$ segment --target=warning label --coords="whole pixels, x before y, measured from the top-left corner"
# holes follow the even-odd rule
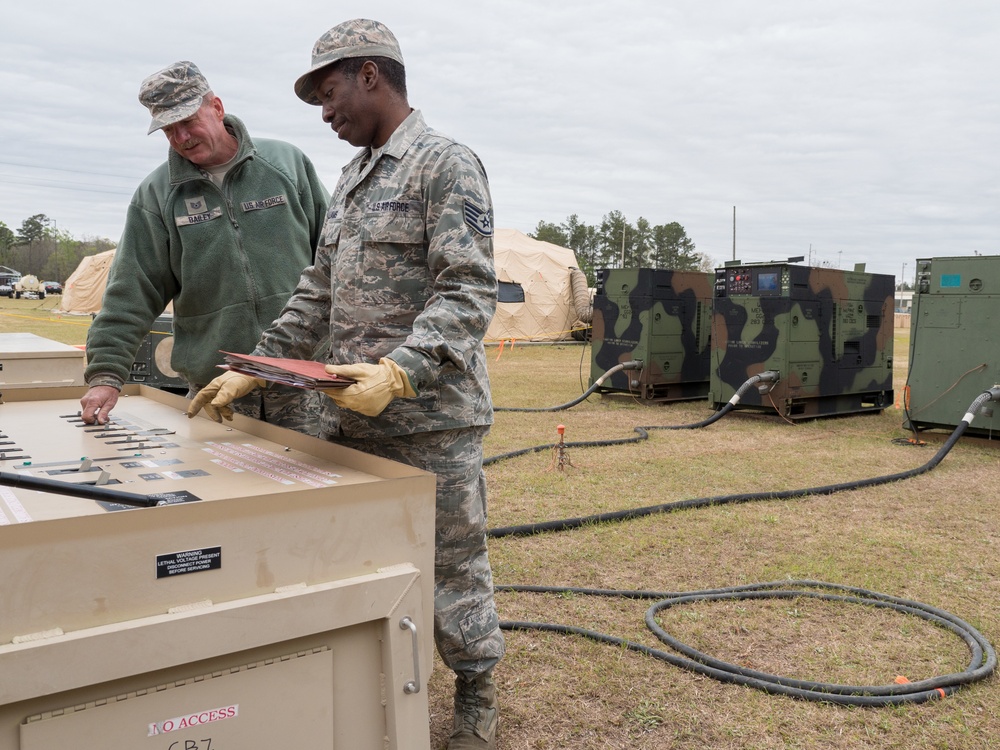
[[[164,554],[156,556],[156,579],[185,574],[217,569],[221,569],[221,547],[214,547]]]
[[[239,713],[239,704],[230,705],[181,716],[154,723],[148,725],[148,736],[153,736],[190,728],[228,719],[238,717]],[[196,747],[195,743],[190,745],[185,742],[185,747]],[[173,744],[179,747],[179,742]],[[207,743],[211,745],[211,739]],[[202,747],[199,743],[197,747]]]

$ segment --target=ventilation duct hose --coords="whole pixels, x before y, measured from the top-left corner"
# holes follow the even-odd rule
[[[589,290],[585,273],[577,268],[570,268],[570,277],[574,308],[578,319],[582,322],[588,324],[592,323],[593,312],[593,308]]]

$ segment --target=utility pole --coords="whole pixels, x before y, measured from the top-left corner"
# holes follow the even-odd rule
[[[735,261],[736,259],[736,205],[733,208],[733,237],[732,260]]]

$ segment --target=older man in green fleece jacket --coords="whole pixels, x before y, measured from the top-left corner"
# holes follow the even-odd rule
[[[189,383],[192,395],[219,374],[220,351],[251,351],[266,326],[277,317],[295,289],[301,271],[312,263],[330,197],[309,159],[294,146],[277,140],[252,139],[242,121],[228,114],[195,64],[182,60],[146,78],[140,88],[139,99],[152,115],[149,133],[162,129],[170,144],[169,158],[143,181],[132,198],[101,308],[88,333],[86,380],[90,388],[81,401],[83,422],[106,424],[143,338],[171,301],[173,305],[173,347],[171,367]],[[328,431],[334,410],[323,395],[272,385],[254,391],[232,405],[237,412],[315,435]]]

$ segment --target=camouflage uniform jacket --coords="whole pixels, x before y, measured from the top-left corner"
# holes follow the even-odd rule
[[[420,112],[414,110],[371,161],[366,147],[344,169],[332,199],[315,265],[304,272],[296,293],[275,325],[266,331],[255,354],[304,358],[327,330],[331,340],[329,360],[333,364],[372,363],[387,356],[406,370],[417,397],[393,400],[382,414],[373,419],[342,408],[340,431],[350,437],[392,436],[492,423],[493,416],[483,339],[496,307],[497,285],[493,257],[492,205],[484,169],[472,150],[427,127]]]
[[[132,198],[101,309],[87,336],[88,381],[97,378],[101,384],[127,380],[138,347],[154,321],[173,299],[173,368],[190,382],[204,384],[219,376],[220,350],[244,352],[253,348],[264,329],[280,314],[303,269],[312,263],[329,197],[310,160],[296,147],[278,140],[252,140],[242,122],[228,114],[223,122],[239,141],[239,150],[220,190],[198,167],[170,149],[168,160],[145,179]]]

